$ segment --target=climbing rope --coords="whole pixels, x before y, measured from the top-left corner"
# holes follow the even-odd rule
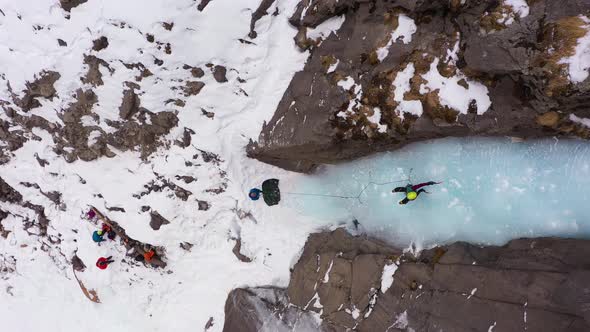
[[[354,199],[358,200],[362,205],[363,203],[361,199],[362,194],[366,191],[368,187],[372,185],[379,186],[394,184],[406,182],[407,183],[411,183],[411,176],[413,169],[410,169],[409,175],[407,179],[400,180],[380,183],[369,181],[356,196],[345,196],[341,195],[321,194],[309,193],[287,192],[283,192],[283,194],[302,196],[328,197],[334,198],[347,199]]]

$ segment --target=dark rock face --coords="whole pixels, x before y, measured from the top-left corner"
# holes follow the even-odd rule
[[[423,251],[417,258],[372,239],[353,237],[341,229],[330,233],[313,234],[309,237],[299,262],[295,265],[287,292],[290,303],[304,312],[314,311],[320,314],[323,320],[322,329],[332,331],[346,331],[352,329],[359,331],[487,331],[492,327],[499,331],[589,331],[590,325],[590,240],[543,238],[514,240],[501,247],[484,247],[458,243]],[[393,283],[383,283],[382,278],[392,277]],[[236,309],[227,307],[231,302],[227,299],[226,314]],[[245,316],[250,322],[257,322],[256,318]],[[384,269],[385,265],[394,269]]]
[[[231,250],[239,261],[247,263],[252,262],[252,259],[245,255],[241,253],[241,239],[237,237],[236,242],[234,248]]]
[[[122,151],[135,150],[139,149],[142,158],[146,158],[152,153],[156,151],[159,146],[164,144],[157,139],[169,133],[171,129],[177,125],[178,119],[174,112],[165,111],[157,113],[151,113],[143,108],[139,114],[142,118],[141,122],[129,121],[121,123],[111,123],[118,131],[107,136],[107,143]],[[151,124],[148,124],[145,120],[149,117]]]
[[[257,21],[261,19],[263,16],[268,15],[267,11],[270,7],[275,1],[276,0],[262,0],[259,6],[256,10],[252,15],[250,26],[250,31],[248,35],[250,38],[254,39],[257,37],[257,33],[255,30],[255,26]]]
[[[210,1],[211,3],[211,0],[200,0],[200,2],[198,6],[197,5],[197,9],[200,11],[203,11],[207,5],[208,5]]]
[[[107,48],[109,45],[108,38],[104,36],[101,37],[93,41],[93,47],[92,49],[97,52]]]
[[[100,86],[104,84],[102,78],[102,74],[99,67],[103,66],[109,70],[112,74],[113,71],[107,62],[95,56],[91,55],[84,55],[84,62],[88,67],[88,71],[85,77],[81,79],[83,83],[88,83],[94,86]]]
[[[552,49],[564,49],[563,54],[572,54],[571,28],[579,25],[577,15],[590,12],[590,1],[567,0],[559,3],[548,0],[529,1],[530,14],[522,19],[513,12],[514,24],[498,23],[497,17],[507,10],[494,0],[470,1],[417,1],[305,0],[300,2],[290,22],[300,30],[294,41],[303,49],[311,49],[311,55],[302,71],[296,74],[281,100],[273,118],[264,126],[257,143],[251,143],[248,148],[249,155],[262,161],[297,171],[310,171],[315,164],[338,162],[385,150],[395,149],[412,142],[450,136],[484,135],[491,136],[514,136],[529,138],[558,135],[588,138],[590,133],[588,129],[570,121],[569,116],[590,117],[590,79],[577,84],[569,82],[566,69]],[[487,111],[478,113],[475,99],[471,100],[468,112],[464,114],[441,103],[439,89],[426,93],[419,88],[427,81],[423,78],[435,61],[439,61],[436,68],[442,77],[464,77],[459,86],[470,87],[469,81],[485,84],[491,104]],[[410,90],[403,95],[403,100],[421,102],[423,113],[419,117],[409,113],[401,114],[400,101],[395,99],[394,79],[411,63],[416,71],[410,79]],[[324,40],[308,38],[306,31],[337,15],[346,15],[342,27]],[[391,33],[398,27],[401,13],[413,19],[418,28],[409,42],[391,41]],[[558,119],[547,126],[538,122],[537,118],[552,110],[558,113]],[[345,89],[341,84],[348,78],[355,81],[352,89]],[[379,56],[378,51],[390,41],[387,56]],[[458,44],[456,60],[450,60],[448,53]],[[376,121],[370,120],[376,108],[382,116]],[[352,113],[346,119],[337,114],[348,110]]]
[[[53,99],[56,93],[54,86],[54,84],[61,76],[59,73],[51,71],[45,71],[40,73],[38,78],[33,82],[27,83],[23,98],[14,101],[25,112],[37,107],[41,106],[41,105],[37,98],[42,98]]]
[[[21,194],[8,184],[0,177],[0,201],[5,202],[16,204],[20,203],[21,202],[23,198]]]
[[[185,97],[194,96],[198,95],[202,89],[205,85],[206,84],[200,81],[187,81],[185,85],[182,89]]]
[[[228,81],[226,77],[227,70],[226,67],[220,65],[216,65],[213,69],[213,75],[215,80],[220,83],[224,83]]]
[[[235,289],[229,295],[225,305],[225,321],[223,329],[224,332],[258,332],[262,331],[266,332],[277,331],[322,331],[313,314],[304,312],[293,306],[289,306],[288,300],[284,290],[271,287],[261,287],[253,289]]]
[[[72,8],[74,8],[83,3],[87,2],[89,0],[60,0],[61,5],[62,7],[65,11],[70,12]]]
[[[136,94],[134,89],[128,89],[124,91],[122,103],[119,109],[119,114],[122,119],[127,120],[139,111],[140,104],[140,100],[138,95]]]
[[[86,269],[86,267],[82,260],[76,255],[78,254],[74,254],[74,255],[71,259],[71,263],[75,271],[82,272]]]
[[[341,228],[331,233],[312,234],[309,238],[298,262],[294,267],[288,289],[289,299],[291,303],[300,308],[321,313],[322,318],[328,322],[334,322],[343,327],[352,328],[358,324],[346,310],[352,312],[357,308],[360,312],[360,318],[369,310],[369,303],[374,293],[380,288],[381,276],[384,266],[388,260],[401,254],[401,250],[396,249],[378,241],[360,237],[352,237]]]
[[[171,223],[167,220],[167,219],[163,217],[156,211],[152,211],[150,214],[151,218],[150,223],[150,227],[154,230],[158,230],[160,229],[162,225],[166,225]]]
[[[197,67],[193,67],[192,69],[191,67],[191,75],[196,78],[200,78],[204,76],[204,72],[201,68]]]

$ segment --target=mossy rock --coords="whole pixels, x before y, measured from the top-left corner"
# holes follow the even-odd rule
[[[543,114],[537,117],[536,122],[540,125],[546,127],[555,127],[558,123],[560,118],[558,113],[554,111],[552,111]]]

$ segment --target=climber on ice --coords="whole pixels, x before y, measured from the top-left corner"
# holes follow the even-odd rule
[[[267,179],[262,184],[262,189],[254,188],[250,190],[249,195],[249,199],[256,201],[262,196],[266,204],[269,206],[277,205],[280,201],[281,197],[279,187],[279,179]]]
[[[398,203],[404,205],[411,201],[416,200],[420,193],[429,193],[422,187],[443,183],[441,182],[428,181],[430,182],[421,183],[417,185],[408,184],[404,187],[398,187],[391,191],[394,193],[405,193],[406,197]]]

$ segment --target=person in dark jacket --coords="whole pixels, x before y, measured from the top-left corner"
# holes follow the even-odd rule
[[[112,256],[108,256],[110,257],[101,257],[97,260],[96,265],[99,269],[103,270],[107,268],[110,263],[114,262],[114,260],[112,260]]]
[[[417,185],[408,184],[404,187],[398,187],[391,191],[394,193],[405,193],[406,197],[398,203],[404,205],[411,201],[416,200],[420,193],[429,193],[422,187],[443,183],[441,182],[428,181],[430,182],[421,183]]]

